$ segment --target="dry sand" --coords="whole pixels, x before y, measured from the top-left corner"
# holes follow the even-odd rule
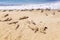
[[[0,10],[0,40],[60,40],[60,11],[56,10],[31,10],[29,11],[25,10],[27,11],[23,10]]]

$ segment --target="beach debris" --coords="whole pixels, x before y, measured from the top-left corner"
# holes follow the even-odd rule
[[[23,9],[25,10],[20,10],[23,11],[31,11],[35,9]]]
[[[29,9],[23,9],[20,11],[27,11]]]
[[[6,17],[10,14],[6,14],[6,15],[3,16]]]
[[[29,9],[29,11],[33,11],[35,9]]]
[[[20,20],[21,20],[29,18],[30,17],[25,16],[19,19]]]
[[[25,10],[20,10],[23,11]]]
[[[21,10],[18,10],[20,9],[16,10],[17,12]]]
[[[42,10],[39,8],[37,9],[35,10]]]
[[[19,26],[18,24],[15,30],[16,30],[20,27]]]
[[[13,18],[8,18],[6,19],[2,21],[11,21],[12,19]]]
[[[50,11],[52,9],[46,8],[47,11]]]
[[[3,12],[6,12],[8,10],[3,10]]]
[[[17,21],[9,23],[10,24],[15,24],[19,22]]]
[[[8,10],[9,12],[14,10]]]

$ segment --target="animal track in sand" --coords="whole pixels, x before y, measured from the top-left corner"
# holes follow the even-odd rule
[[[30,17],[25,16],[19,19],[20,20],[21,20],[29,18]]]
[[[29,22],[34,25],[36,25],[36,23],[32,20]]]
[[[18,21],[7,23],[10,25],[11,24],[15,24],[19,22]]]
[[[30,24],[36,25],[36,23],[32,20],[27,20],[27,23]]]
[[[31,21],[29,26],[28,24],[29,30],[30,28],[33,32],[34,30],[34,33],[37,33],[39,31],[41,33],[46,34],[46,30],[48,29],[47,26],[44,26],[44,23],[41,23],[37,25],[38,24],[34,25]],[[39,25],[40,25],[40,26],[39,27]]]
[[[49,28],[46,27],[42,27],[44,28],[40,28],[40,32],[44,34],[46,34],[46,30]]]
[[[7,18],[3,20],[0,20],[0,22],[4,22],[11,21],[13,19],[11,18]]]
[[[10,14],[6,14],[6,15],[3,16],[5,17],[10,16],[8,15]]]
[[[34,31],[35,34],[38,30],[39,32],[39,28],[35,27],[37,28],[33,28],[29,26],[28,27],[33,31]]]
[[[2,21],[11,21],[12,19],[13,18],[8,18],[6,19]]]
[[[19,26],[18,24],[15,30],[16,30],[20,27]]]
[[[45,27],[44,27],[44,31],[47,31],[45,30],[49,28]]]

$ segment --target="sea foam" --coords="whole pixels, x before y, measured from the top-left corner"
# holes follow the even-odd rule
[[[37,4],[28,4],[16,6],[0,6],[0,9],[18,9],[22,10],[27,9],[47,9],[45,8],[52,9],[60,9],[60,2],[52,2],[54,3],[49,3]]]

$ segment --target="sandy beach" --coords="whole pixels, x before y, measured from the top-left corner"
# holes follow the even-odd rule
[[[60,40],[60,10],[56,10],[44,9],[39,9],[33,10],[35,9],[31,10],[0,10],[0,40]]]

